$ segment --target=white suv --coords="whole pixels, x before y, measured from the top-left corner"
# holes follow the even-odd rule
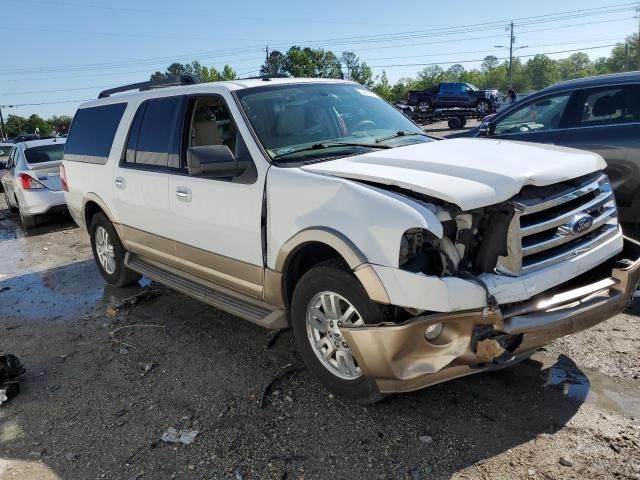
[[[143,275],[266,328],[292,327],[301,354],[309,369],[333,392],[359,401],[373,401],[390,392],[409,391],[457,377],[516,363],[553,339],[591,326],[621,311],[632,296],[640,275],[640,245],[623,237],[602,158],[589,152],[514,142],[468,139],[436,141],[370,90],[349,81],[268,78],[167,87],[148,82],[103,92],[98,100],[81,105],[74,119],[66,146],[62,170],[68,208],[78,224],[87,227],[99,270],[108,283],[125,286]],[[132,88],[141,92],[116,94]]]

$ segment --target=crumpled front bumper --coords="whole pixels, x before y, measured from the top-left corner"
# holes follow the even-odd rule
[[[514,306],[417,317],[402,324],[381,324],[373,326],[343,328],[342,332],[364,374],[375,379],[381,392],[397,392],[410,391],[477,372],[501,368],[526,358],[538,348],[555,339],[593,326],[623,311],[632,298],[640,280],[640,243],[625,237],[624,249],[610,275],[594,282],[544,298],[540,297]],[[517,338],[517,347],[507,363],[494,363],[492,351],[497,355],[504,351],[488,337],[482,346],[477,337],[478,330],[506,338]],[[425,340],[425,328],[438,323],[443,323],[442,333],[433,341]]]

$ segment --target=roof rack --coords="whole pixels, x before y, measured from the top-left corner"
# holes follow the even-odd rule
[[[269,75],[262,75],[258,76],[246,77],[239,80],[241,80],[260,79],[264,81],[270,81],[271,79],[280,78],[290,78],[290,76],[286,74],[273,74]]]
[[[131,84],[101,91],[98,98],[106,98],[116,93],[134,90],[143,91],[159,88],[181,85],[191,85],[200,83],[200,80],[196,76],[185,74],[183,75],[179,75],[168,77],[158,80],[153,80]]]

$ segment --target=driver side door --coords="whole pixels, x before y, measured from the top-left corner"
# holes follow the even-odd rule
[[[494,138],[540,143],[555,144],[559,142],[563,134],[569,105],[572,95],[569,91],[531,100],[491,121],[489,128],[489,137]]]

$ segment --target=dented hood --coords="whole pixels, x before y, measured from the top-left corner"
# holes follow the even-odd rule
[[[304,170],[317,173],[399,187],[443,200],[457,205],[464,210],[481,207],[505,201],[516,194],[526,185],[544,186],[585,175],[605,168],[605,162],[600,156],[589,152],[561,147],[491,139],[454,139],[429,142],[385,150],[378,150],[364,154],[303,166]]]

